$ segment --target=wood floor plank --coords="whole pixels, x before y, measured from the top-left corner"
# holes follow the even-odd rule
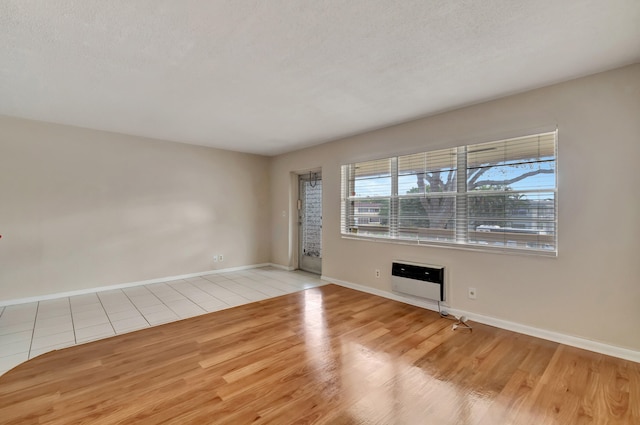
[[[102,424],[338,424],[422,424],[426,423],[484,425],[507,424],[640,424],[640,364],[634,363],[475,323],[473,332],[451,330],[452,322],[433,312],[334,285],[328,285],[45,354],[23,364],[0,377],[0,424],[62,424],[79,423]]]

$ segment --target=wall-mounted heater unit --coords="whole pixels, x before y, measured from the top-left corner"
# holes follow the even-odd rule
[[[443,301],[445,300],[444,281],[444,267],[432,265],[406,262],[402,261],[394,261],[392,264],[392,283],[394,291],[407,294],[429,299]]]

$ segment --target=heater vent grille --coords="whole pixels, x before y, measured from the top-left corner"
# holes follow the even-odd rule
[[[445,300],[444,283],[444,267],[440,266],[402,261],[394,261],[392,264],[392,283],[394,291],[428,299],[443,301]]]

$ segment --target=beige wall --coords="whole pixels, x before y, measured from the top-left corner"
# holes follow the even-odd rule
[[[287,266],[295,266],[295,185],[291,173],[322,169],[324,182],[323,275],[388,291],[391,259],[401,259],[447,265],[449,271],[448,303],[454,308],[640,351],[640,196],[640,65],[627,67],[272,158],[244,154],[5,117],[0,117],[0,290],[0,301],[270,261]],[[495,254],[341,239],[339,231],[340,167],[343,163],[520,135],[559,125],[559,258]],[[466,298],[467,286],[477,287],[478,299],[473,301]],[[225,263],[212,263],[211,256],[224,253]],[[372,277],[375,268],[383,270],[380,280]]]
[[[269,261],[269,158],[207,148],[5,117],[0,117],[0,287],[0,301],[211,270],[260,263]],[[212,263],[213,254],[225,254],[224,263]]]
[[[640,150],[640,65],[635,65],[419,120],[276,157],[271,164],[272,222],[272,262],[284,265],[295,265],[291,220],[293,212],[290,172],[321,167],[323,174],[323,243],[324,250],[323,275],[383,290],[390,291],[390,265],[394,258],[446,265],[449,272],[448,302],[453,308],[640,351]],[[340,235],[340,165],[349,162],[526,134],[555,125],[559,127],[559,257],[554,258],[474,252],[454,249],[432,248],[342,239]],[[468,300],[466,293],[469,286],[477,287],[478,300]],[[381,279],[374,279],[374,268],[382,269]]]

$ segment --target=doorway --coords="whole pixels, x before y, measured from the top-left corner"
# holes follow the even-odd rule
[[[299,269],[317,274],[322,274],[322,180],[320,172],[309,172],[311,173],[299,176],[298,222],[299,228],[299,250],[298,255],[299,260],[298,265]]]

